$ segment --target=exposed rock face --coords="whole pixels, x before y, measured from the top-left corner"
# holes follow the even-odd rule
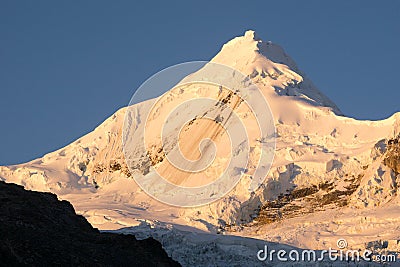
[[[388,140],[387,146],[387,150],[386,155],[384,160],[384,164],[393,170],[396,174],[400,174],[400,135],[399,135],[395,138]]]
[[[134,236],[109,233],[101,233],[90,225],[83,216],[76,215],[71,204],[66,201],[59,201],[55,195],[50,193],[42,193],[24,190],[22,186],[0,182],[0,254],[1,264],[6,266],[25,265],[44,266],[48,265],[67,266],[167,266],[179,266],[179,264],[170,259],[162,248],[160,243],[151,238],[139,241]]]
[[[271,223],[294,217],[298,217],[318,211],[323,211],[328,209],[332,209],[348,205],[349,198],[359,186],[360,180],[361,177],[348,177],[343,181],[344,187],[339,190],[332,181],[331,183],[322,183],[318,185],[311,185],[310,187],[296,188],[285,194],[280,195],[277,199],[265,202],[260,208],[259,213],[253,222],[257,225]]]

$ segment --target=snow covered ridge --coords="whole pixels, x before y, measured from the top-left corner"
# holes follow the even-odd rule
[[[132,177],[145,192],[160,202],[179,207],[194,207],[217,201],[229,193],[244,176],[251,182],[248,191],[254,191],[263,183],[271,166],[275,149],[275,127],[271,111],[262,90],[253,83],[249,77],[228,66],[211,62],[188,62],[170,67],[154,75],[136,90],[126,111],[123,129],[123,152]],[[151,90],[158,91],[159,97],[150,101],[146,108],[138,107],[136,98]],[[164,93],[166,83],[178,73],[185,73],[178,84]],[[195,67],[199,67],[199,63],[201,67],[194,72]],[[161,84],[159,89],[155,84]]]
[[[400,219],[399,180],[397,150],[390,141],[400,133],[400,112],[383,121],[361,121],[343,116],[335,104],[322,94],[298,68],[294,62],[278,45],[260,40],[251,30],[227,43],[211,61],[232,67],[245,74],[261,89],[269,104],[273,115],[276,132],[276,149],[273,164],[264,182],[258,190],[252,193],[248,189],[252,178],[245,175],[228,195],[218,201],[197,208],[180,208],[168,206],[153,199],[140,189],[132,178],[125,161],[122,150],[122,129],[127,108],[119,110],[90,133],[67,146],[30,162],[17,165],[0,167],[0,179],[23,185],[28,189],[54,192],[61,198],[71,202],[77,212],[84,215],[93,226],[105,230],[118,229],[137,225],[137,219],[144,219],[189,226],[210,233],[223,232],[228,235],[234,235],[270,241],[302,248],[323,249],[334,245],[338,237],[345,238],[351,248],[365,248],[370,242],[379,241],[388,242],[387,250],[398,251]],[[136,105],[137,110],[147,110],[154,100],[149,100]],[[131,114],[132,121],[140,121],[141,117]],[[132,160],[140,167],[144,162]]]

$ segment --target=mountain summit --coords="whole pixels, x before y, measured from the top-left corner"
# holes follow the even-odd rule
[[[269,41],[262,41],[258,36],[255,31],[247,30],[243,36],[237,37],[226,43],[221,50],[211,61],[214,62],[227,65],[249,76],[257,81],[269,84],[278,95],[286,96],[290,96],[298,100],[317,106],[329,107],[337,114],[342,114],[339,108],[326,96],[320,92],[306,76],[305,74],[300,71],[293,59],[292,60],[280,46]]]

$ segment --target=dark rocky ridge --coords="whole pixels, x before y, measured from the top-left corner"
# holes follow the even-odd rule
[[[0,266],[21,266],[25,265],[36,266],[54,265],[63,266],[180,266],[176,262],[169,258],[159,242],[151,238],[138,241],[134,236],[111,233],[101,233],[90,225],[84,217],[75,214],[73,207],[69,202],[57,200],[57,195],[24,190],[22,186],[0,182]]]

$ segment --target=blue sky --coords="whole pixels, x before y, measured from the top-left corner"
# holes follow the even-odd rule
[[[208,60],[216,54],[224,43],[248,29],[254,29],[263,40],[270,40],[283,46],[300,67],[314,82],[321,91],[327,95],[349,116],[362,119],[378,119],[387,117],[400,109],[399,101],[400,93],[398,78],[400,74],[400,1],[393,1],[240,1],[90,1],[12,1],[0,0],[0,110],[1,115],[0,142],[0,165],[18,163],[30,160],[61,147],[88,132],[119,108],[127,105],[134,90],[151,75],[171,65],[193,60]]]

